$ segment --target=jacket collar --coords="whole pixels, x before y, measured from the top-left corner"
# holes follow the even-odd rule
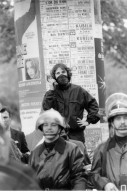
[[[70,81],[67,85],[63,86],[58,84],[56,87],[57,89],[62,90],[67,90],[71,85]]]
[[[62,138],[60,136],[55,146],[55,150],[59,152],[61,154],[63,154],[65,149],[66,143],[66,141]]]
[[[113,135],[113,137],[109,139],[109,142],[107,150],[111,150],[110,149],[115,147],[116,145],[115,137]]]
[[[55,150],[61,154],[63,154],[65,149],[66,143],[66,142],[63,138],[59,137],[57,143],[56,141],[56,146],[55,144],[54,150]],[[40,156],[45,149],[45,146],[43,142],[40,146],[39,154]]]
[[[115,134],[113,137],[109,139],[109,141],[108,148],[106,149],[110,150],[112,148],[116,147],[117,141],[116,143]]]

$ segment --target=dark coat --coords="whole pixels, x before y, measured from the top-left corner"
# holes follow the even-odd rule
[[[84,158],[83,155],[76,144],[66,141],[62,138],[59,138],[53,150],[49,153],[47,151],[45,147],[44,142],[33,151],[31,153],[30,159],[29,163],[33,168],[36,171],[37,177],[39,180],[41,189],[44,190],[85,190],[85,180],[83,176],[84,169],[83,171],[84,164],[83,162]]]
[[[111,182],[115,184],[118,189],[120,189],[120,175],[123,174],[127,176],[127,144],[125,144],[121,149],[119,146],[116,142],[114,137],[110,139],[109,139],[104,143],[100,144],[95,151],[95,153],[93,159],[92,167],[91,171],[92,177],[91,179],[96,189],[100,190],[104,190],[104,186],[108,183]],[[127,186],[127,182],[126,180],[126,184]]]
[[[11,136],[11,137],[15,142],[17,145],[17,146],[22,153],[23,154],[22,161],[25,163],[29,162],[28,161],[28,156],[27,152],[29,152],[29,150],[27,146],[27,144],[24,133],[21,131],[20,131],[10,128]]]
[[[84,156],[84,161],[85,165],[87,165],[91,164],[91,162],[88,155],[85,145],[80,141],[75,140],[71,139],[69,139],[69,141],[76,144],[80,149]]]
[[[84,110],[86,109],[88,113],[87,118],[88,123],[92,123],[93,124],[97,123],[100,119],[100,117],[98,113],[99,112],[99,108],[96,99],[89,94],[86,90],[81,87],[77,85],[71,84],[69,84],[64,90],[56,86],[55,90],[51,90],[47,91],[45,95],[43,100],[42,105],[43,110],[47,110],[51,108],[53,108],[59,112],[60,112],[62,116],[66,119],[66,121],[69,125],[70,126],[69,131],[69,136],[71,139],[79,140],[82,141],[80,136],[84,136],[83,132],[85,128],[85,126],[83,127],[79,126],[77,122],[77,118],[78,118],[82,119],[83,117]],[[71,133],[72,137],[70,137],[70,135]],[[77,138],[75,139],[75,136],[77,136]],[[79,136],[78,138],[78,134],[79,132]]]

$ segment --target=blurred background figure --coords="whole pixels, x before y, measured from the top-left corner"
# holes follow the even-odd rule
[[[39,79],[40,77],[39,62],[38,58],[32,58],[30,59],[26,59],[25,64],[26,78],[26,80],[35,79]]]
[[[17,154],[18,153],[18,157],[20,154],[21,161],[25,163],[28,163],[29,154],[30,154],[29,150],[27,146],[27,144],[24,133],[21,131],[16,130],[12,128],[11,127],[11,119],[12,115],[10,110],[9,107],[3,106],[1,110],[0,111],[0,121],[1,125],[8,133],[10,137],[13,141],[12,140],[12,145],[13,149],[11,149],[16,151],[16,156]],[[17,148],[17,149],[14,148],[18,147]],[[18,149],[18,152],[17,151]]]
[[[11,140],[9,133],[5,128],[4,129],[0,123],[0,190],[40,190],[39,186],[38,185],[37,180],[33,171],[30,167],[18,162],[15,160],[11,161],[9,156],[10,152]]]
[[[10,138],[8,131],[5,131],[3,127],[2,127],[0,123],[0,163],[4,164],[8,162],[9,160],[9,153],[10,141],[9,136]]]

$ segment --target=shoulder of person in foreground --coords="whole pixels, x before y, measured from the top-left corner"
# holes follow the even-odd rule
[[[0,173],[3,177],[3,179],[0,179],[0,191],[2,187],[2,190],[40,190],[37,179],[36,179],[34,171],[27,165],[22,164],[15,161],[11,161],[6,164],[2,165],[1,163],[0,166]]]
[[[106,152],[109,139],[105,142],[104,142],[99,145],[98,146],[95,150],[92,163],[91,174],[91,181],[98,190],[104,190],[105,185],[111,181],[107,178],[106,173],[106,153],[108,152]]]

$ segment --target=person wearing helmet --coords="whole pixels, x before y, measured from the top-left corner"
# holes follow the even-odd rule
[[[38,179],[39,180],[39,184],[42,190],[85,190],[85,181],[86,181],[83,175],[84,169],[84,157],[82,153],[76,144],[70,142],[65,140],[61,137],[60,136],[61,131],[64,129],[65,125],[64,119],[63,118],[58,111],[54,110],[55,109],[50,109],[40,114],[39,118],[37,120],[36,127],[37,125],[37,130],[39,130],[42,132],[42,136],[44,136],[44,142],[36,147],[31,153],[29,161],[29,163],[35,171]]]
[[[105,142],[100,144],[95,151],[95,153],[93,159],[92,167],[91,172],[91,180],[93,183],[96,189],[101,190],[112,191],[123,190],[127,190],[127,95],[123,93],[115,93],[108,97],[106,101],[106,115],[108,123],[109,129],[109,135],[110,133],[108,140]]]

